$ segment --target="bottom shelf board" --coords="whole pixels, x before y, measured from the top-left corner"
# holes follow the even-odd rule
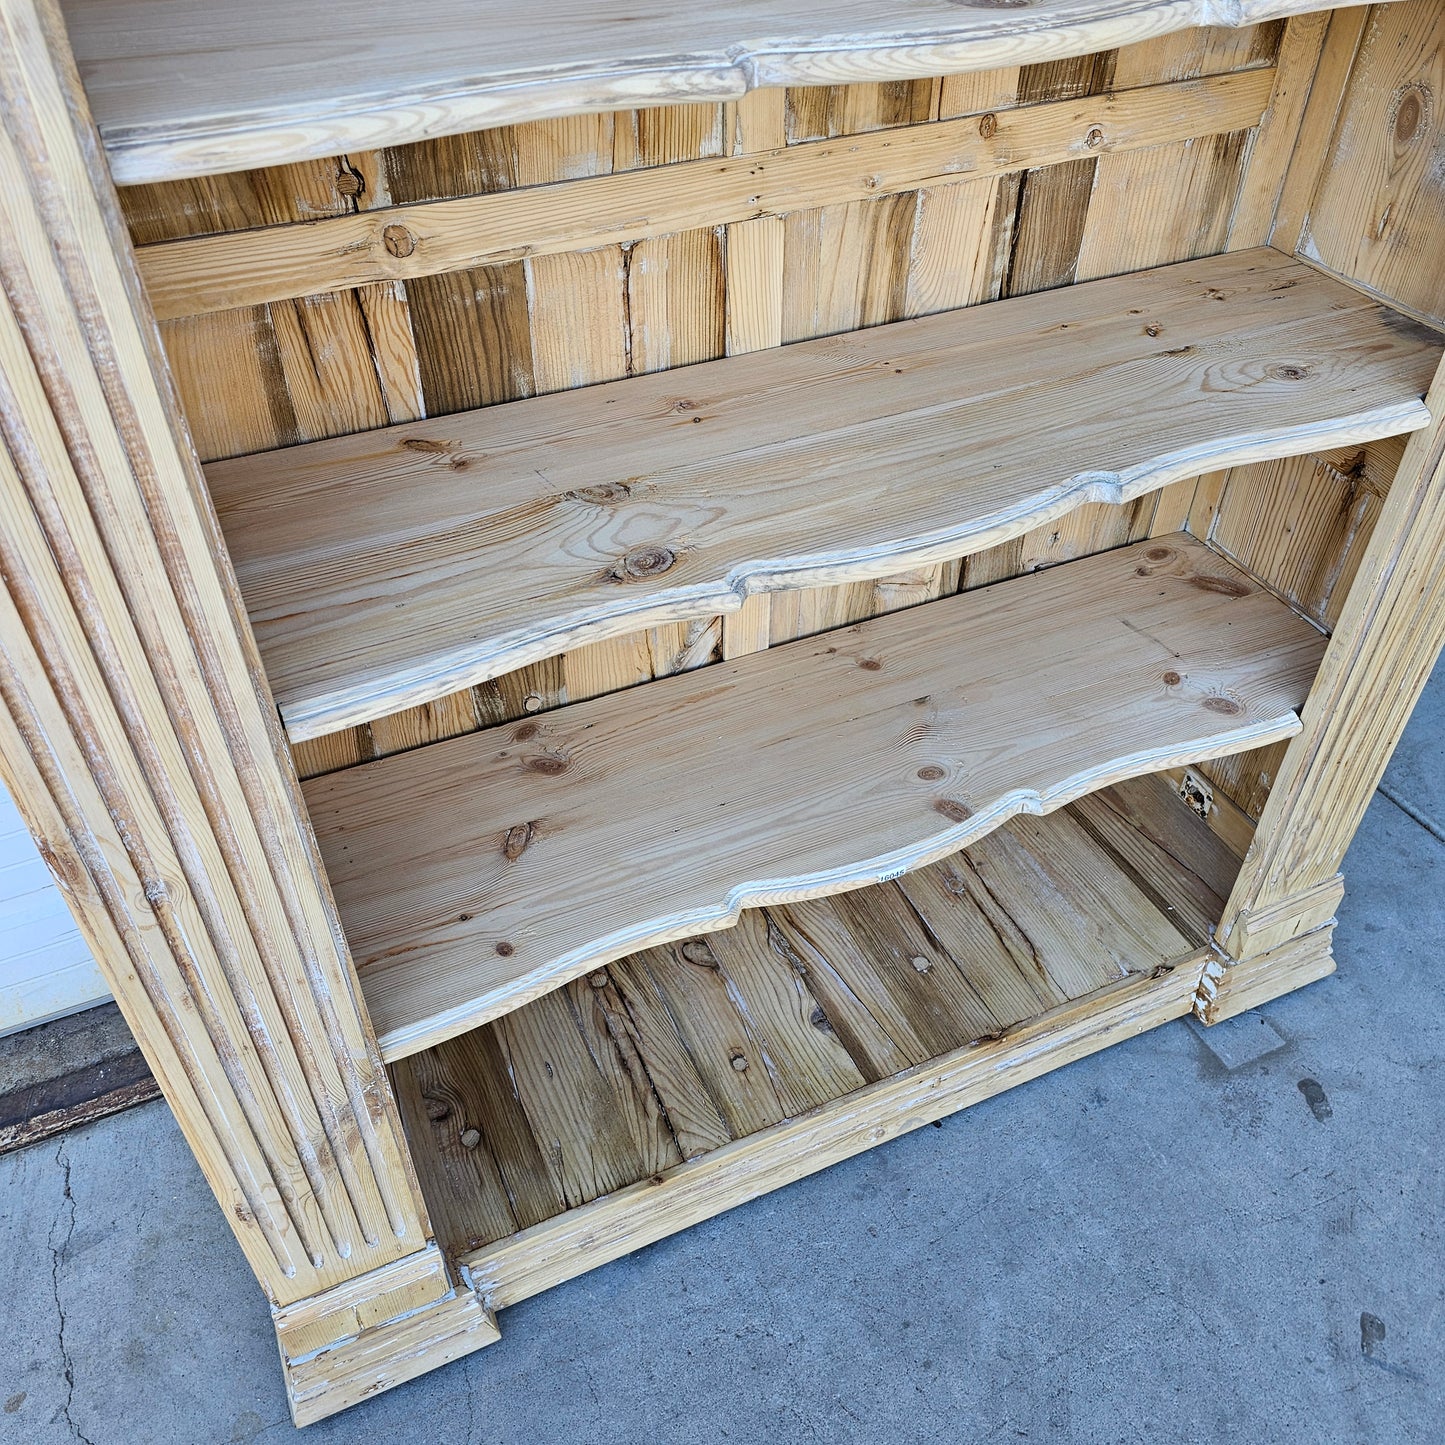
[[[1206,954],[1205,941],[1236,875],[1240,859],[1188,808],[1168,781],[1156,774],[1103,790],[1045,818],[1019,817],[961,853],[898,880],[842,895],[748,911],[733,928],[626,957],[471,1032],[392,1065],[392,1076],[438,1241],[466,1265],[485,1302],[496,1309],[1092,1051],[1190,1011]]]
[[[313,780],[305,794],[384,1056],[390,1061],[465,1031],[630,952],[735,923],[742,909],[816,897],[893,878],[965,847],[1019,812],[1044,813],[1109,782],[1291,736],[1325,645],[1320,633],[1228,561],[1182,533],[1128,547]]]

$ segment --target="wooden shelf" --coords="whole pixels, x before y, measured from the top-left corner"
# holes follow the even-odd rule
[[[361,0],[258,0],[240,7],[211,0],[63,0],[62,7],[81,74],[117,183],[166,180],[366,150],[513,122],[610,108],[735,99],[754,87],[878,81],[1051,60],[1137,41],[1197,24],[1251,23],[1325,7],[1314,0],[1088,0],[1032,0],[1023,13],[1012,3],[901,0],[882,9],[851,0],[811,4],[745,0],[700,9],[644,0],[619,14],[592,0],[551,3],[542,13],[509,0],[415,0],[401,20],[396,12]]]
[[[298,741],[417,704],[575,645],[670,620],[732,611],[752,592],[874,577],[992,545],[1091,501],[1121,502],[1203,470],[1401,433],[1428,422],[1421,397],[1441,352],[1442,339],[1296,260],[1261,248],[648,376],[216,464],[206,471],[289,736]]]
[[[383,1053],[391,1060],[472,1028],[632,950],[734,923],[745,906],[820,896],[898,876],[968,845],[1019,812],[1043,813],[1115,780],[1289,736],[1324,648],[1321,634],[1208,548],[1182,534],[1144,543],[746,657],[313,780],[304,789]]]
[[[902,879],[838,897],[747,912],[733,929],[628,957],[489,1025],[393,1066],[394,1081],[431,1218],[443,1249],[464,1260],[484,1300],[495,1309],[1121,1038],[1190,1011],[1209,927],[1218,918],[1240,862],[1159,777],[1148,777],[1104,791],[1044,819],[1018,818],[961,854]]]

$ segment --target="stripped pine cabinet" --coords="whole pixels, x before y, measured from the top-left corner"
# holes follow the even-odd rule
[[[1445,635],[1445,12],[1428,0],[1331,10],[1309,0],[1043,0],[800,5],[559,5],[547,24],[503,0],[421,0],[402,17],[367,4],[0,0],[0,175],[9,209],[0,244],[0,767],[270,1302],[295,1420],[306,1424],[499,1339],[497,1310],[741,1202],[1170,1018],[1221,1019],[1329,974],[1342,856]]]

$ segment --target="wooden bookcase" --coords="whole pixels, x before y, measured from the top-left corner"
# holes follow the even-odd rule
[[[1428,0],[1324,11],[1306,0],[922,0],[707,7],[419,0],[403,14],[358,0],[0,0],[0,489],[0,765],[272,1306],[295,1419],[307,1423],[499,1339],[496,1310],[754,1196],[1173,1017],[1224,1018],[1328,974],[1343,854],[1445,636],[1445,10]]]

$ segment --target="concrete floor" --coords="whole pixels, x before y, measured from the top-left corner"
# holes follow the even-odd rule
[[[309,1430],[310,1442],[548,1442],[1002,1442],[1296,1442],[1313,1445],[1445,1441],[1445,1013],[1439,997],[1445,917],[1445,669],[1436,676],[1349,857],[1334,977],[1208,1033],[1183,1020],[832,1169],[504,1313],[502,1343]],[[0,1311],[0,1441],[28,1445],[234,1445],[292,1440],[267,1309],[163,1104],[151,1104],[0,1161],[0,1232],[7,1285]]]

